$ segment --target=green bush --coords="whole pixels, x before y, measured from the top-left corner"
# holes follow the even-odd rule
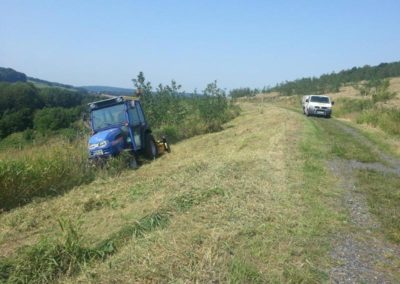
[[[223,124],[239,114],[239,108],[229,102],[224,91],[218,87],[216,81],[208,84],[202,95],[194,94],[191,97],[180,92],[181,86],[174,81],[169,85],[159,85],[155,92],[154,92],[150,83],[146,81],[142,72],[140,72],[137,78],[133,80],[136,89],[141,91],[142,97],[142,103],[148,120],[153,130],[157,134],[165,134],[171,141],[175,141],[203,133],[217,131],[221,130]]]
[[[42,133],[46,133],[50,131],[53,131],[64,128],[68,128],[71,124],[79,118],[79,111],[76,109],[67,109],[59,107],[54,108],[45,108],[36,112],[34,118],[34,128]]]
[[[32,110],[28,108],[24,108],[17,111],[3,114],[3,115],[0,120],[0,138],[3,138],[14,132],[22,131],[27,128],[32,126]]]

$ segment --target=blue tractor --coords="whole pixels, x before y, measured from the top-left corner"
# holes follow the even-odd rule
[[[131,153],[130,167],[137,167],[137,159],[140,153],[149,159],[154,159],[160,154],[166,151],[170,153],[170,147],[165,138],[157,141],[153,137],[152,132],[146,120],[140,100],[135,97],[117,97],[89,103],[90,115],[90,127],[92,131],[92,135],[89,139],[88,143],[89,159],[93,161],[102,161],[106,158],[117,156],[124,151]]]

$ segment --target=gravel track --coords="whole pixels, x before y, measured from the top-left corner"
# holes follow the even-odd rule
[[[399,283],[400,279],[398,279],[388,271],[385,271],[385,266],[394,267],[400,263],[400,247],[387,241],[379,231],[380,225],[379,221],[369,211],[365,197],[359,189],[357,191],[355,170],[372,170],[384,173],[388,173],[400,175],[400,161],[381,152],[376,145],[375,145],[356,130],[332,119],[333,124],[350,135],[356,140],[370,147],[375,154],[387,163],[387,165],[379,163],[364,163],[353,160],[336,159],[328,162],[328,166],[332,173],[337,177],[339,186],[344,190],[343,201],[343,206],[348,210],[353,228],[352,232],[337,234],[333,243],[333,248],[331,255],[338,265],[330,271],[330,283]]]

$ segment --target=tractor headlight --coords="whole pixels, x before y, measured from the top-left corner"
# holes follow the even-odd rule
[[[93,150],[94,149],[97,147],[97,144],[89,144],[88,148],[89,146],[89,150]]]
[[[106,140],[102,141],[98,143],[98,147],[103,147],[107,146],[108,142],[109,141]]]

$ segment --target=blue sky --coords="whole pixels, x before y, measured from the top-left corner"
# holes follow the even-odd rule
[[[188,0],[140,1],[40,0],[34,1],[0,0],[0,66],[9,67],[41,79],[76,85],[106,85],[122,87],[132,87],[131,79],[141,70],[153,85],[169,83],[172,78],[181,84],[186,91],[203,90],[207,83],[217,79],[219,87],[230,89],[240,87],[261,87],[302,77],[315,76],[356,66],[371,65],[400,60],[400,1],[370,1],[366,0],[328,1],[234,1]]]

